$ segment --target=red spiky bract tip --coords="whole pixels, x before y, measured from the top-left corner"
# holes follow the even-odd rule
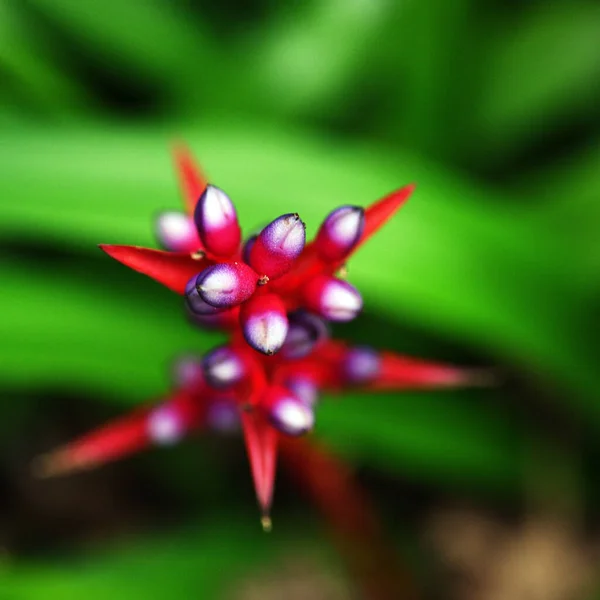
[[[175,166],[184,200],[184,205],[188,215],[193,216],[194,210],[197,202],[207,185],[207,180],[198,166],[195,162],[189,149],[183,143],[176,143],[172,152]]]
[[[40,457],[35,461],[33,467],[36,475],[40,477],[49,477],[66,474],[75,471],[89,469],[127,456],[143,449],[152,444],[168,443],[201,424],[205,411],[205,406],[198,402],[192,389],[180,389],[164,401],[152,407],[144,408],[110,423],[58,449]],[[176,419],[177,431],[169,426],[168,430],[152,418],[158,415],[159,419],[165,416]]]
[[[423,389],[450,388],[465,386],[472,386],[489,385],[493,383],[493,378],[490,372],[466,369],[439,363],[430,362],[400,355],[390,352],[380,352],[379,374],[367,385],[367,389],[380,390]]]
[[[275,474],[277,458],[278,434],[268,423],[261,414],[255,411],[250,412],[244,411],[242,415],[242,424],[245,442],[257,499],[261,513],[261,522],[265,531],[270,530],[271,526],[270,512],[274,489]]]
[[[147,420],[149,410],[143,410],[106,425],[63,447],[37,459],[34,464],[35,474],[40,477],[50,477],[95,467],[141,450],[148,445]]]
[[[410,197],[416,188],[416,184],[410,184],[386,196],[365,209],[365,226],[360,240],[359,245],[363,243],[375,233],[399,210]]]
[[[179,253],[152,249],[136,246],[100,244],[100,249],[113,258],[126,266],[155,280],[178,294],[184,295],[188,281],[203,270],[207,266],[211,264],[202,254],[194,255],[187,253]]]

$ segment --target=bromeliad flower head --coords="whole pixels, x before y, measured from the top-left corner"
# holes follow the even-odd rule
[[[381,390],[401,390],[440,389],[485,383],[479,372],[424,361],[363,346],[355,347],[334,339],[323,339],[301,358],[286,358],[285,351],[270,357],[252,351],[238,333],[230,342],[211,351],[202,358],[185,356],[176,361],[173,371],[174,392],[156,405],[139,410],[73,442],[40,459],[38,466],[40,474],[48,476],[94,467],[153,445],[171,445],[192,432],[206,430],[228,433],[242,427],[264,528],[270,528],[270,509],[273,495],[278,446],[286,440],[308,433],[315,425],[315,414],[321,394],[340,394],[350,390],[371,393]],[[285,344],[295,344],[290,329]]]
[[[153,278],[185,297],[188,310],[198,325],[228,329],[242,329],[247,343],[256,350],[265,354],[273,354],[281,348],[289,327],[288,316],[291,311],[306,309],[330,321],[351,321],[361,312],[363,303],[359,290],[335,276],[357,248],[379,229],[410,196],[415,186],[407,186],[367,208],[345,205],[334,210],[326,217],[313,241],[307,244],[305,226],[298,213],[290,212],[277,217],[259,232],[244,241],[233,202],[223,190],[207,183],[185,149],[176,152],[176,163],[186,202],[187,214],[170,211],[159,216],[156,229],[159,241],[165,250],[155,250],[132,246],[101,245],[104,251],[124,264]]]
[[[92,467],[154,444],[171,444],[198,428],[229,431],[241,423],[264,527],[268,530],[278,447],[290,447],[282,441],[300,436],[313,429],[320,394],[355,389],[367,392],[463,386],[486,383],[479,373],[411,358],[362,346],[357,348],[330,338],[327,321],[350,321],[361,312],[363,301],[357,289],[335,276],[348,258],[396,212],[414,191],[409,185],[364,209],[354,206],[340,206],[326,217],[314,240],[306,245],[305,226],[297,213],[284,213],[243,243],[234,204],[224,191],[207,183],[185,149],[176,151],[176,161],[186,203],[187,213],[162,213],[157,222],[158,237],[165,251],[131,246],[100,246],[112,257],[183,295],[192,321],[202,326],[220,328],[228,332],[228,341],[200,358],[187,356],[175,362],[174,391],[166,400],[107,426],[48,455],[38,465],[41,473],[48,475]]]

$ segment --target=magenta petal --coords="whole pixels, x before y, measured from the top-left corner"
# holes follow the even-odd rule
[[[342,206],[330,213],[321,226],[314,242],[315,248],[322,259],[327,262],[334,263],[344,259],[358,242],[363,232],[365,221],[364,211],[361,207],[353,206]]]
[[[277,386],[269,389],[265,394],[263,401],[267,409],[268,419],[272,426],[282,433],[292,436],[297,436],[305,434],[313,428],[314,424],[314,413],[310,404],[304,402],[295,396],[286,388]]]
[[[362,309],[362,299],[358,291],[353,286],[346,282],[326,275],[322,275],[314,278],[307,284],[303,291],[307,308],[319,314],[326,319],[333,321],[346,322],[356,317]]]
[[[199,294],[196,284],[198,276],[196,275],[190,279],[186,285],[185,294],[186,304],[190,312],[195,316],[208,316],[213,315],[223,310],[207,303]]]
[[[186,285],[191,278],[203,270],[208,261],[204,258],[195,259],[188,253],[175,253],[136,246],[116,245],[100,245],[99,247],[110,256],[132,269],[152,278],[179,294],[185,294]]]
[[[208,185],[197,203],[194,214],[194,219],[204,246],[210,253],[218,256],[229,257],[234,255],[239,248],[241,240],[241,232],[235,208],[231,200],[224,191],[212,185]]]
[[[258,283],[259,277],[250,267],[243,263],[220,263],[207,268],[199,274],[196,283],[197,290],[204,301],[218,308],[228,308],[242,303],[252,296]]]
[[[290,270],[294,261],[303,251],[306,239],[305,226],[297,214],[286,214],[274,220],[260,232],[249,253],[249,260],[251,265],[258,274],[273,278],[278,277]]]
[[[228,346],[222,346],[213,350],[206,355],[203,360],[203,368],[206,381],[210,386],[216,389],[224,389],[237,385],[247,374],[246,364],[242,356],[232,348]]]
[[[202,245],[195,226],[193,219],[184,213],[173,211],[168,211],[160,214],[156,221],[156,232],[159,243],[165,249],[172,252],[186,252],[190,253],[195,252],[201,249]]]
[[[266,294],[253,297],[242,306],[240,314],[240,320],[244,337],[250,346],[261,353],[272,355],[280,349],[286,338],[288,331],[288,322],[285,305],[282,299],[275,294]]]

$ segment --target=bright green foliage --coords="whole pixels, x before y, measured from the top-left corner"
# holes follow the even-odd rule
[[[94,11],[87,2],[34,0],[0,3],[0,277],[0,371],[2,438],[26,437],[36,419],[36,404],[20,395],[65,391],[124,409],[168,392],[168,362],[184,351],[204,352],[222,338],[192,328],[184,319],[181,299],[106,257],[95,247],[99,243],[155,245],[152,220],[159,210],[179,207],[179,195],[169,156],[170,143],[181,137],[189,143],[212,180],[231,194],[247,232],[285,211],[299,211],[311,235],[327,211],[342,203],[366,204],[413,180],[419,185],[408,205],[351,261],[349,278],[364,293],[367,319],[377,315],[378,328],[366,331],[359,322],[338,328],[339,334],[378,346],[457,363],[488,363],[521,383],[499,390],[338,398],[321,406],[316,433],[356,465],[442,490],[473,490],[517,504],[530,486],[523,477],[537,471],[530,443],[553,446],[552,436],[536,422],[535,411],[559,411],[596,433],[600,430],[598,316],[600,293],[600,121],[597,113],[600,97],[599,9],[593,0],[534,2],[512,11],[499,2],[447,1],[328,0],[294,3],[259,2],[253,14],[203,5],[193,10],[183,1],[110,0]],[[21,562],[7,570],[7,599],[186,598],[190,586],[203,588],[208,599],[221,592],[218,570],[227,569],[235,577],[250,553],[258,564],[275,551],[237,519],[235,526],[221,527],[228,515],[219,515],[212,526],[167,543],[150,541],[143,550],[128,542],[102,556],[90,555],[81,566],[66,558],[58,567]],[[228,473],[214,473],[234,498],[250,480],[228,482]],[[155,474],[162,481],[193,476],[174,466],[174,474]],[[585,438],[576,452],[594,451]],[[581,478],[593,496],[596,483]],[[539,470],[552,479],[542,457]],[[565,129],[576,141],[560,137]]]

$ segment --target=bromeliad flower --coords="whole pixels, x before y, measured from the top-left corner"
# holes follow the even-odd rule
[[[356,206],[341,206],[327,216],[313,241],[305,244],[305,226],[297,213],[285,213],[268,224],[260,233],[243,241],[234,206],[225,191],[206,183],[187,151],[180,148],[175,155],[187,209],[187,213],[164,213],[158,219],[157,232],[165,251],[131,246],[100,246],[111,256],[184,296],[187,308],[198,324],[220,327],[228,332],[229,340],[200,359],[187,358],[177,363],[174,391],[166,400],[107,426],[48,455],[38,465],[46,476],[91,467],[155,444],[169,444],[200,428],[227,430],[241,423],[264,528],[269,529],[278,448],[288,454],[299,447],[292,440],[312,430],[320,394],[356,389],[370,394],[380,390],[424,389],[478,384],[484,382],[477,372],[431,363],[367,347],[355,347],[329,337],[328,321],[350,321],[360,312],[363,302],[357,289],[335,275],[356,249],[375,233],[411,195],[414,186],[407,186],[364,209]]]
[[[323,222],[314,240],[306,245],[304,224],[297,213],[287,213],[276,218],[258,233],[243,240],[234,205],[224,191],[208,183],[195,166],[187,150],[179,148],[175,155],[187,213],[167,212],[159,216],[156,229],[163,251],[133,246],[107,245],[99,246],[109,255],[135,270],[145,274],[185,297],[187,308],[198,324],[233,329],[241,328],[247,343],[260,352],[271,356],[281,348],[289,327],[288,314],[303,307],[329,321],[350,321],[360,313],[363,303],[359,292],[349,283],[335,276],[353,252],[378,230],[411,195],[414,185],[407,186],[365,209],[357,206],[342,206],[330,213]]]
[[[414,359],[391,352],[380,352],[366,346],[351,346],[343,342],[323,337],[326,327],[320,318],[300,313],[290,315],[291,326],[280,353],[271,357],[257,353],[238,335],[225,345],[217,347],[201,358],[186,356],[176,361],[173,374],[174,390],[166,399],[107,425],[43,457],[38,465],[40,474],[48,476],[94,467],[153,445],[169,445],[198,430],[229,431],[242,427],[263,524],[267,530],[269,526],[278,448],[283,443],[288,448],[293,445],[293,440],[313,429],[316,408],[322,393],[339,394],[351,389],[373,394],[377,391],[435,389],[482,383],[479,372]]]

